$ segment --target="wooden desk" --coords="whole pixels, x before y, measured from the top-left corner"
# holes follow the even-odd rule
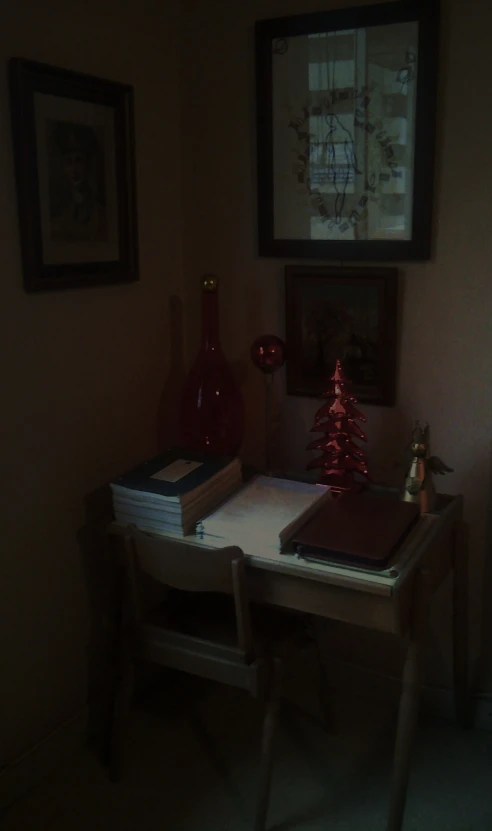
[[[254,537],[237,541],[248,557],[248,575],[250,595],[253,600],[394,634],[408,639],[399,710],[387,831],[401,831],[421,681],[421,653],[424,640],[430,602],[435,591],[450,572],[454,575],[454,667],[456,711],[459,721],[465,726],[468,721],[467,528],[463,520],[463,501],[461,496],[449,497],[441,496],[439,502],[439,512],[422,516],[401,548],[392,569],[380,574],[361,569],[324,565],[302,561],[293,554],[254,550]],[[208,546],[195,537],[187,537],[186,541],[202,548],[205,557]],[[125,530],[115,522],[110,525],[111,533],[119,535]]]

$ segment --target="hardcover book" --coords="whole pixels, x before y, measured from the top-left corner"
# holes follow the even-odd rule
[[[294,550],[301,557],[318,561],[335,561],[384,569],[420,516],[420,509],[418,505],[365,493],[363,494],[348,494],[329,501],[303,526],[293,541]]]

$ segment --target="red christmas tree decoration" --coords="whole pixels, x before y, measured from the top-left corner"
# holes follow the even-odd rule
[[[361,489],[362,483],[354,478],[355,472],[369,479],[366,454],[353,442],[354,437],[367,442],[367,437],[355,421],[366,422],[366,418],[355,406],[357,399],[348,392],[350,385],[344,374],[339,360],[337,360],[335,371],[330,380],[329,387],[325,393],[326,401],[316,413],[314,425],[310,431],[322,433],[322,436],[309,443],[306,449],[322,451],[322,455],[309,462],[306,469],[320,469],[321,473],[318,481],[329,486],[338,491],[356,491]]]

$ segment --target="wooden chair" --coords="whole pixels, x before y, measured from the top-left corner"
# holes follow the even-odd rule
[[[255,831],[264,831],[267,816],[272,766],[273,739],[277,720],[282,661],[257,654],[254,648],[245,575],[245,559],[240,547],[230,547],[214,550],[199,550],[183,541],[166,539],[141,532],[131,525],[124,538],[123,611],[120,628],[119,671],[115,686],[110,747],[110,776],[115,781],[121,777],[124,733],[132,698],[135,662],[139,659],[152,662],[246,690],[255,697],[266,700],[261,752],[259,794],[254,827]],[[198,634],[196,614],[191,621],[177,619],[169,608],[174,604],[165,602],[158,612],[144,613],[140,583],[142,573],[182,593],[232,595],[235,615],[235,631],[232,643],[230,629],[220,633],[217,621],[213,622],[211,635],[209,621],[203,619],[203,631]],[[189,606],[194,610],[203,604],[194,600]]]

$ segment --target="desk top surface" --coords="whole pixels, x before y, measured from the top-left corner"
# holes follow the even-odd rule
[[[243,550],[253,568],[265,571],[276,572],[308,580],[342,586],[375,594],[391,596],[416,565],[431,543],[434,537],[443,526],[457,518],[457,511],[461,509],[462,497],[441,496],[441,510],[432,514],[423,514],[401,546],[388,568],[378,571],[352,566],[324,563],[307,562],[288,550],[282,552],[271,549],[259,549],[254,547],[254,536],[236,542]],[[150,534],[197,546],[205,550],[216,547],[205,542],[195,535],[189,535],[185,538],[149,530]],[[113,521],[110,527],[111,531],[120,535],[124,532],[124,527]]]

